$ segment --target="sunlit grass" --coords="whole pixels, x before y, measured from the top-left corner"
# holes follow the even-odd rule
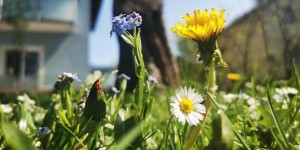
[[[253,84],[246,80],[236,84],[239,89],[230,89],[236,92],[226,91],[218,91],[216,94],[216,100],[219,108],[213,107],[207,119],[202,126],[202,130],[193,148],[196,149],[202,149],[206,147],[211,149],[210,143],[215,143],[217,139],[221,144],[224,139],[214,137],[217,129],[213,125],[214,121],[218,115],[217,110],[222,109],[235,129],[252,149],[262,148],[269,149],[285,149],[289,146],[296,150],[299,145],[299,109],[300,107],[298,93],[289,92],[285,93],[278,93],[278,89],[283,89],[288,86],[295,89],[299,89],[297,82],[299,79],[296,73],[293,78],[285,82],[277,82],[276,80],[270,85],[268,90],[267,85],[260,84],[260,80]],[[145,139],[144,144],[144,148],[149,149],[181,149],[186,141],[187,135],[193,130],[187,125],[183,125],[173,118],[170,122],[170,96],[175,94],[174,90],[166,87],[162,88],[152,90],[152,95],[155,99],[149,116],[142,124],[144,127],[142,132]],[[42,126],[46,120],[42,121],[31,119],[28,120],[25,130],[16,132],[12,132],[5,130],[8,127],[14,130],[20,130],[18,124],[24,114],[17,111],[26,105],[18,101],[16,94],[15,100],[3,105],[14,108],[14,110],[8,113],[1,112],[1,117],[3,124],[1,139],[1,148],[5,148],[11,144],[29,144],[25,141],[33,141],[33,145],[40,147],[39,143],[55,132],[64,132],[64,134],[70,134],[70,138],[73,136],[78,143],[84,142],[75,135],[73,128],[66,130],[67,126],[63,131],[56,130],[45,137],[32,136],[38,134],[37,127]],[[114,135],[113,130],[104,127],[106,123],[102,123],[102,128],[105,135],[101,135],[104,139],[99,138],[100,147],[110,147]],[[34,117],[50,110],[53,105],[51,101],[49,104],[38,103],[28,107],[43,109],[44,111],[37,112],[35,111],[27,111],[26,114]],[[243,149],[243,145],[237,137],[233,138],[233,149]],[[133,97],[131,93],[126,93],[126,106],[130,106]],[[18,136],[28,140],[23,140],[13,142],[8,140],[8,136],[12,137]],[[82,92],[74,92],[73,98],[82,97]],[[201,93],[206,92],[203,87],[193,86]],[[232,132],[231,127],[226,125],[221,128]],[[13,127],[5,122],[10,122],[15,125]],[[109,88],[103,90],[108,93]],[[34,97],[40,100],[42,97]],[[116,147],[124,145],[120,143]],[[197,84],[190,82],[190,85]],[[107,107],[114,107],[112,104]],[[113,95],[106,94],[109,97]],[[269,90],[269,96],[267,95]],[[39,107],[42,104],[43,107]],[[268,106],[271,104],[271,108]]]

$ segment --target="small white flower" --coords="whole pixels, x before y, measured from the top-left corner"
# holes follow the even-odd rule
[[[17,99],[20,101],[24,101],[25,99],[25,97],[20,95],[19,97],[18,95]]]
[[[248,105],[252,106],[256,106],[257,104],[256,100],[253,98],[252,98],[248,100],[247,103]]]
[[[204,100],[201,95],[196,92],[195,91],[194,89],[185,87],[184,88],[178,89],[176,91],[176,96],[171,97],[171,102],[172,100],[171,107],[172,105],[171,111],[174,116],[180,120],[178,121],[185,125],[186,120],[190,125],[197,125],[200,121],[204,119],[204,115],[202,115],[206,113],[206,109],[204,105],[200,104],[200,103],[204,101]]]
[[[274,94],[276,95],[273,95],[273,100],[274,98],[275,102],[280,103],[284,101],[282,100],[284,100],[282,96],[278,94]]]
[[[285,137],[288,138],[289,136],[288,132],[287,134],[286,132]]]
[[[264,86],[258,85],[257,84],[256,89],[261,92],[265,92],[266,88]]]
[[[227,106],[222,104],[218,104],[219,107],[223,110],[224,110],[224,111],[228,109],[228,107]]]
[[[282,88],[275,88],[275,92],[276,92],[281,95],[286,95],[291,94],[296,95],[298,93],[297,89],[289,87],[284,87]]]
[[[149,82],[151,83],[158,84],[158,80],[154,77],[153,76],[149,76]]]
[[[293,128],[298,128],[299,124],[299,121],[295,120],[297,121],[293,121],[295,122],[290,126]]]
[[[283,108],[281,109],[288,109],[289,108],[288,103],[286,100],[284,101],[283,102],[281,107]]]
[[[260,102],[254,99],[254,98],[249,98],[247,101],[248,106],[249,104],[249,108],[250,118],[254,120],[258,120],[260,116],[260,115],[257,110],[257,106],[258,107],[260,106]]]
[[[60,104],[56,103],[54,106],[54,109],[57,110],[60,108]]]
[[[252,83],[250,82],[246,82],[245,84],[245,88],[246,87],[250,89],[252,89]]]
[[[18,100],[23,102],[27,104],[34,105],[35,105],[35,101],[29,98],[30,97],[26,94],[22,95],[21,95],[17,97]]]
[[[241,93],[240,95],[239,93],[239,99],[249,99],[251,97],[245,93]]]
[[[120,92],[116,87],[112,87],[112,91],[116,94]]]
[[[5,104],[1,104],[0,107],[0,112],[7,113],[9,113],[13,110],[11,106]]]
[[[235,94],[229,93],[223,96],[224,100],[225,101],[229,103],[233,102],[233,100],[240,99],[247,99],[252,98],[250,96],[245,93]]]
[[[229,93],[223,96],[224,100],[225,101],[229,103],[231,103],[233,100],[237,98],[237,95],[235,94]]]
[[[39,148],[41,146],[41,142],[39,141],[37,141],[34,143],[35,147]]]
[[[21,119],[19,123],[19,128],[24,131],[26,128],[27,124],[26,120],[22,119]]]
[[[73,80],[78,81],[76,82],[80,82],[82,81],[78,78],[77,74],[75,74],[67,72],[63,72],[62,75],[72,79]]]

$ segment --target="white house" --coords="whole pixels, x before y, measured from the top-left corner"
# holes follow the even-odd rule
[[[0,24],[0,89],[13,88],[21,89],[30,88],[48,89],[53,87],[54,83],[57,79],[57,76],[63,72],[67,72],[78,73],[79,78],[85,78],[91,69],[88,63],[88,34],[95,22],[100,2],[96,0],[27,0],[30,6],[29,11],[23,14],[28,22],[26,31],[24,35],[24,45],[20,49],[16,44],[16,29],[13,24],[8,22],[9,18],[7,17],[11,10],[16,9],[21,9],[10,4],[12,0],[0,0],[0,15],[1,19]],[[13,0],[15,2],[19,1],[18,5],[22,8],[26,7],[23,0]]]

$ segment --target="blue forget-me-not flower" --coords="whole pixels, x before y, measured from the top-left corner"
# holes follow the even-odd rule
[[[135,27],[140,26],[142,22],[142,18],[138,13],[134,12],[126,16],[126,20],[128,21],[128,26],[129,24],[128,30],[131,30]]]
[[[112,29],[110,33],[112,37],[112,34],[113,32],[119,34],[117,35],[122,35],[125,31],[130,30],[131,30],[135,27],[136,27],[140,26],[142,22],[142,18],[141,17],[138,13],[134,12],[126,16],[124,15],[126,14],[121,14],[117,16],[112,19]]]
[[[39,127],[38,135],[41,137],[42,137],[49,134],[51,131],[48,127]]]

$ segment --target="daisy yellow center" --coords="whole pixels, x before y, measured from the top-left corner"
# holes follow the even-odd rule
[[[183,98],[179,105],[180,105],[180,107],[181,111],[187,114],[191,112],[193,110],[194,106],[191,100],[187,98]]]

